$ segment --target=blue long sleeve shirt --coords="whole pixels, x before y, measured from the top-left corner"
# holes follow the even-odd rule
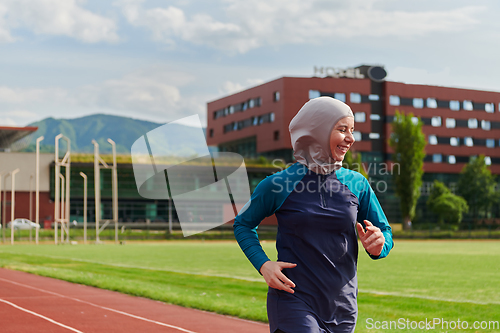
[[[282,270],[284,274],[295,283],[294,294],[270,288],[268,294],[268,316],[272,333],[278,328],[284,331],[297,332],[310,332],[311,326],[317,326],[326,332],[350,332],[354,330],[357,314],[357,281],[356,270],[358,251],[358,245],[355,228],[356,221],[368,220],[381,229],[386,241],[380,256],[369,256],[375,259],[385,258],[393,246],[391,228],[377,199],[367,180],[357,172],[342,168],[326,175],[317,174],[300,163],[296,163],[290,167],[266,178],[257,186],[245,208],[235,219],[234,228],[235,237],[246,256],[257,270],[269,259],[261,247],[256,230],[258,225],[264,218],[275,214],[278,221],[278,231],[276,243],[279,261],[297,263],[296,267]]]

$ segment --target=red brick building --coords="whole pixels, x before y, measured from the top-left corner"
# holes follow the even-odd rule
[[[493,173],[500,174],[500,92],[494,92],[436,86],[419,85],[370,79],[367,74],[368,66],[361,66],[357,68],[364,78],[348,77],[283,77],[226,97],[208,103],[207,141],[209,145],[218,146],[221,151],[235,151],[248,158],[263,155],[270,158],[283,158],[288,161],[292,161],[292,150],[288,128],[289,123],[304,103],[311,98],[322,96],[331,96],[347,103],[352,109],[355,115],[356,142],[352,149],[361,152],[365,162],[381,162],[390,161],[392,151],[388,145],[391,125],[396,110],[413,114],[421,118],[424,124],[423,129],[429,142],[424,168],[427,173],[458,173],[469,160],[470,156],[484,154],[490,164]]]
[[[351,150],[361,152],[363,162],[372,169],[367,170],[371,180],[383,185],[380,189],[372,185],[391,222],[401,221],[398,199],[395,195],[392,177],[386,170],[391,161],[393,152],[388,143],[391,127],[396,110],[406,113],[412,113],[423,121],[423,129],[428,142],[424,164],[425,173],[421,190],[422,196],[417,207],[417,216],[431,219],[425,205],[430,190],[435,179],[442,181],[455,193],[460,172],[471,157],[484,154],[493,174],[500,174],[500,92],[484,91],[437,86],[409,84],[384,80],[386,73],[382,67],[361,66],[356,68],[343,69],[325,68],[318,71],[328,74],[321,77],[283,77],[208,103],[207,143],[223,151],[234,151],[246,157],[264,156],[271,159],[280,158],[289,162],[293,161],[292,149],[288,126],[292,118],[309,99],[321,96],[330,96],[346,102],[353,110],[355,117],[355,144]],[[386,173],[380,172],[385,167]]]

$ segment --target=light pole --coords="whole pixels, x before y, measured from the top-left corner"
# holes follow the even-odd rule
[[[5,225],[6,215],[6,185],[3,191],[3,199],[4,197],[3,203],[2,212],[3,230],[3,243],[5,243],[5,231],[6,223]],[[6,172],[4,180],[4,184],[6,184],[7,177],[11,174]]]
[[[5,222],[4,218],[1,218],[3,211],[2,206],[1,208],[2,202],[2,194],[1,196],[2,190],[2,182],[3,176],[5,172],[0,172],[0,216],[2,228],[2,243],[5,243]],[[5,202],[5,197],[4,200]]]
[[[42,136],[36,139],[36,161],[35,182],[35,189],[36,193],[35,198],[36,201],[35,206],[36,204],[35,221],[38,226],[36,229],[36,244],[38,244],[39,238],[40,221],[39,220],[39,166],[40,158],[39,153],[40,147],[40,143],[44,138],[44,136]]]
[[[21,170],[18,168],[11,172],[11,245],[14,245],[14,222],[15,218],[14,214],[15,208],[15,175]]]
[[[83,177],[84,181],[84,212],[83,216],[84,220],[84,244],[87,244],[87,177],[85,173],[81,172],[80,171],[80,175]]]
[[[69,207],[70,197],[70,163],[71,165],[70,149],[71,143],[69,139],[62,134],[60,134],[55,137],[55,162],[56,166],[55,171],[55,198],[54,217],[56,229],[55,230],[57,235],[57,223],[61,223],[61,239],[63,240],[64,231],[66,233],[68,243],[69,241],[69,213],[70,205]],[[61,200],[59,184],[61,175],[60,170],[61,166],[64,166],[66,171],[65,182],[65,200]],[[67,149],[62,161],[59,157],[59,141],[61,138],[65,140],[67,144]],[[62,212],[66,212],[66,215],[60,214]],[[55,240],[55,241],[57,245],[57,240]]]
[[[99,235],[106,227],[111,222],[108,220],[101,226],[99,226],[100,222],[101,209],[100,178],[100,168],[112,169],[112,195],[113,217],[115,225],[115,243],[118,243],[118,209],[117,176],[116,150],[116,146],[114,141],[108,138],[108,142],[112,145],[113,157],[113,166],[111,167],[99,156],[99,145],[95,140],[91,140],[94,145],[94,171],[95,193],[95,209],[96,243],[100,243]],[[100,166],[101,163],[104,166]]]
[[[32,186],[33,174],[30,174],[29,189],[29,220],[31,223],[32,219]],[[32,240],[32,226],[30,222],[30,228],[29,241],[31,244]]]
[[[112,145],[113,158],[112,177],[112,197],[113,215],[113,219],[115,223],[115,242],[117,245],[118,241],[118,204],[117,173],[116,150],[116,145],[114,141],[108,137],[107,141]]]

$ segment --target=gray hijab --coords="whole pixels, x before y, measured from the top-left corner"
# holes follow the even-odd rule
[[[330,146],[330,134],[335,124],[341,119],[354,116],[349,106],[342,102],[333,98],[324,96],[309,100],[299,111],[290,123],[289,128],[294,155],[296,160],[318,174],[328,174],[342,166],[342,161],[335,161],[332,156]]]

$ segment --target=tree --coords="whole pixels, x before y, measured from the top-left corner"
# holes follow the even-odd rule
[[[474,218],[477,218],[481,212],[485,218],[490,206],[496,200],[495,187],[495,177],[494,177],[486,164],[484,155],[480,155],[477,157],[471,158],[468,164],[461,171],[458,183],[458,192],[467,202],[472,212]]]
[[[414,117],[412,113],[406,115],[396,110],[395,116],[392,125],[392,133],[389,142],[390,147],[394,150],[393,158],[393,162],[399,164],[400,168],[399,172],[394,174],[395,188],[396,195],[400,198],[400,205],[403,218],[403,225],[405,229],[409,229],[411,219],[415,216],[415,212],[417,201],[420,196],[420,188],[422,184],[423,166],[423,162],[425,155],[426,138],[422,131],[423,124],[419,117],[417,122],[412,121]]]
[[[449,223],[459,224],[462,220],[463,214],[468,212],[469,208],[465,199],[459,196],[454,194],[446,187],[444,183],[435,180],[433,188],[427,201],[427,207],[438,216],[438,221],[440,224]]]
[[[356,171],[360,173],[366,178],[368,179],[368,176],[363,166],[362,161],[362,157],[360,152],[352,152],[350,149],[345,155],[342,165],[344,168]]]

